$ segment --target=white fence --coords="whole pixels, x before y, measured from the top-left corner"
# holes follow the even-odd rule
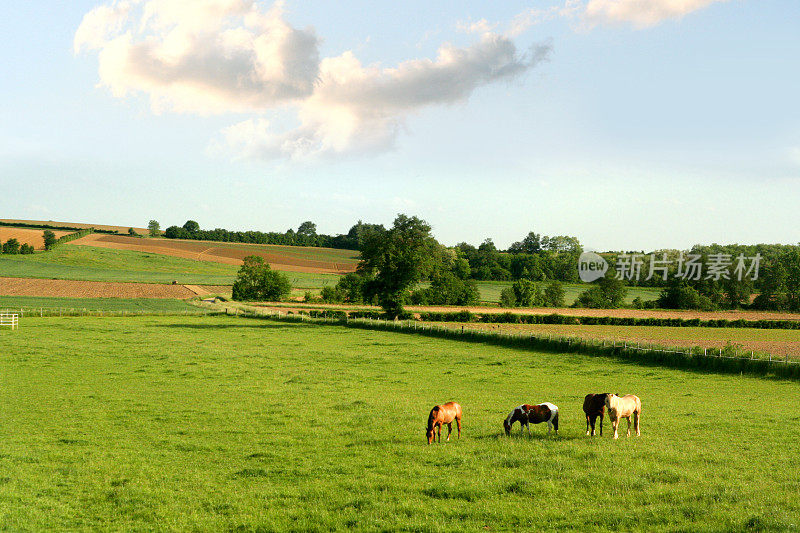
[[[16,313],[0,313],[0,326],[9,326],[12,330],[18,328],[19,315]]]

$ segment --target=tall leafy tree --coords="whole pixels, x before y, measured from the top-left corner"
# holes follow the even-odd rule
[[[43,237],[45,250],[50,250],[56,245],[57,239],[53,231],[46,229],[43,233]]]
[[[405,296],[410,288],[430,273],[434,267],[439,246],[430,233],[431,229],[427,223],[415,216],[409,217],[400,213],[394,221],[392,228],[382,231],[372,231],[365,235],[361,252],[362,260],[359,266],[359,270],[374,276],[371,286],[372,291],[377,297],[379,303],[389,317],[394,318],[402,313]]]
[[[155,220],[150,220],[148,224],[148,227],[149,233],[151,237],[155,237],[159,236],[160,232],[160,224]]]

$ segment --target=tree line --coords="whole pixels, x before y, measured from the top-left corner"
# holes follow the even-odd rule
[[[362,232],[371,228],[383,228],[382,225],[364,223],[360,221],[351,227],[347,234],[329,235],[317,233],[316,223],[310,221],[306,221],[300,224],[296,230],[290,228],[286,232],[232,231],[221,228],[210,230],[203,230],[196,221],[189,220],[182,226],[170,226],[164,232],[164,237],[172,239],[185,239],[262,244],[320,247],[354,250],[360,250],[360,236]]]

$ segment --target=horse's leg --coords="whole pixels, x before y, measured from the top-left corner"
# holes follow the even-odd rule
[[[602,412],[599,416],[600,424],[600,435],[602,438],[603,430],[603,425],[604,415]],[[593,428],[594,430],[594,427]]]
[[[446,441],[449,442],[451,433],[452,433],[452,422],[451,422],[447,424],[448,428],[448,432]]]
[[[462,418],[458,417],[456,419],[458,434],[458,439],[460,439],[461,429],[461,419]]]
[[[641,412],[637,411],[634,414],[634,428],[636,432],[636,437],[640,436],[640,413]]]
[[[627,418],[626,416],[627,422],[627,437],[630,437],[631,431],[631,416],[630,414]]]
[[[438,442],[441,443],[441,424],[439,424],[438,427]]]
[[[613,437],[614,439],[618,439],[618,427],[619,419],[617,418],[611,418],[611,422],[613,430]]]
[[[587,413],[586,418],[586,436],[593,435],[594,433],[592,427],[592,431],[590,434],[590,417]]]

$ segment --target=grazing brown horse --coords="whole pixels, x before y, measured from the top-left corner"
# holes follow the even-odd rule
[[[548,426],[548,434],[553,427],[557,435],[558,427],[558,407],[551,403],[546,402],[538,405],[523,404],[517,407],[510,413],[503,423],[506,435],[510,435],[512,427],[515,422],[519,421],[521,432],[527,427],[530,436],[530,428],[529,423],[537,424],[543,422],[547,422]]]
[[[611,393],[602,393],[594,394],[590,393],[585,396],[583,406],[583,410],[586,416],[586,435],[594,436],[596,419],[599,417],[600,421],[600,437],[603,433],[603,423],[606,406],[605,405],[606,396]]]
[[[640,416],[642,408],[641,400],[637,396],[630,394],[620,397],[615,394],[605,394],[605,405],[608,411],[614,432],[614,439],[618,439],[618,425],[621,418],[626,418],[628,422],[627,436],[630,436],[631,417],[633,417],[633,424],[636,432],[636,436],[640,436]]]
[[[448,428],[448,433],[446,441],[449,441],[452,430],[452,421],[456,421],[458,432],[458,437],[460,440],[462,411],[461,406],[455,402],[449,402],[442,405],[434,406],[430,412],[427,425],[426,433],[429,445],[434,442],[436,435],[435,431],[438,425],[438,432],[439,442],[441,442],[441,426],[446,424]]]

